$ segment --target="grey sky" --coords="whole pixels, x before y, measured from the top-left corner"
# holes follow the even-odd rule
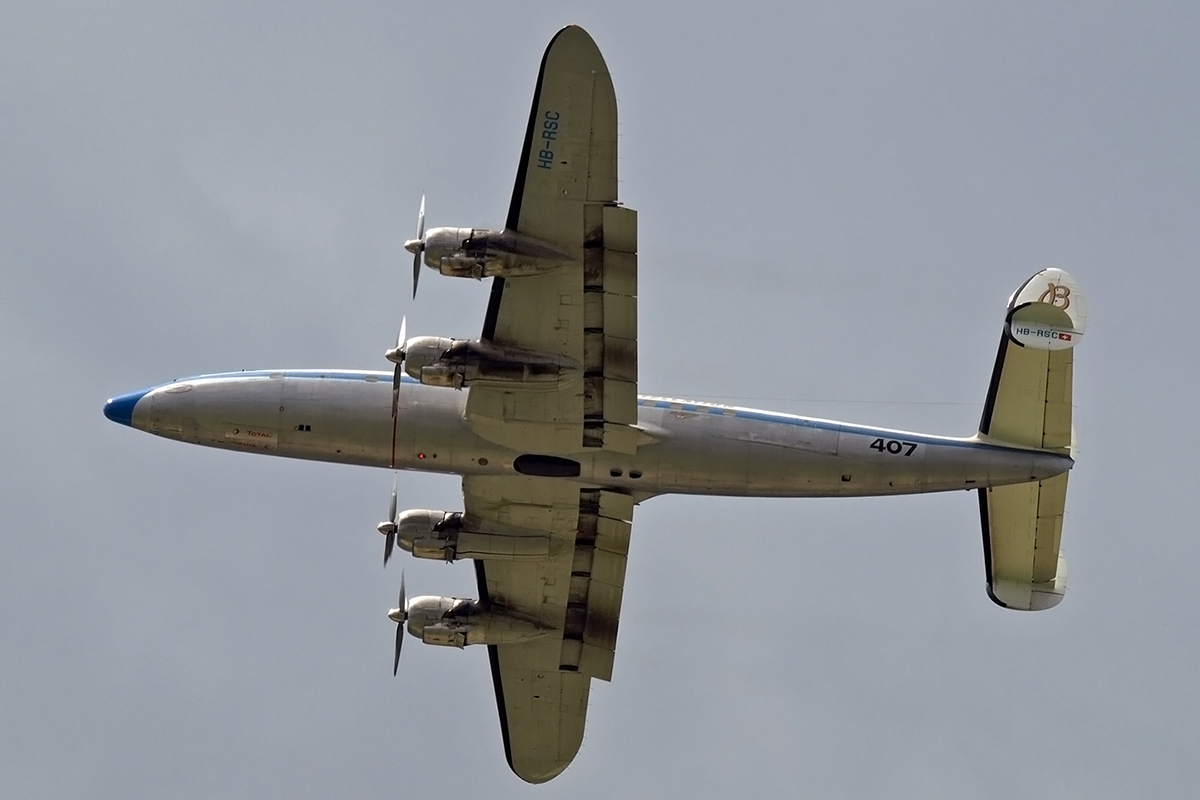
[[[0,793],[12,797],[915,797],[1192,797],[1200,780],[1195,491],[1200,195],[1200,13],[1192,3],[888,3],[776,8],[774,4],[515,3],[165,4],[41,2],[0,9],[0,305],[6,553],[0,564]],[[383,572],[375,524],[386,511],[389,473],[188,448],[113,425],[100,415],[105,397],[180,376],[242,367],[382,367],[402,313],[413,334],[476,335],[487,287],[425,274],[418,303],[406,301],[407,238],[424,191],[431,225],[494,225],[503,221],[540,54],[556,29],[582,23],[607,57],[620,102],[622,199],[640,213],[641,389],[960,435],[976,426],[1008,293],[1043,265],[1068,268],[1089,292],[1091,329],[1076,355],[1076,420],[1082,451],[1071,479],[1064,544],[1072,566],[1067,601],[1043,615],[1003,612],[986,599],[975,495],[856,500],[654,499],[637,510],[614,682],[594,686],[586,741],[573,767],[544,788],[527,787],[505,766],[485,652],[411,646],[393,680],[389,620],[402,565],[415,593],[472,594],[470,566],[402,561]],[[402,475],[402,507],[458,508],[455,479]]]

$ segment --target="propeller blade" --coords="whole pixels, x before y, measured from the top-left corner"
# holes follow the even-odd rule
[[[405,622],[397,623],[396,634],[394,649],[394,656],[393,675],[396,676],[398,672],[398,668],[405,629]]]
[[[413,298],[415,299],[420,274],[422,255],[424,248],[425,214],[425,197],[423,194],[419,211],[416,240],[420,243],[415,250],[413,262]]]
[[[397,364],[394,370],[392,390],[391,417],[395,419],[398,412],[398,406],[400,385],[401,381],[402,369],[401,365]]]
[[[391,414],[393,419],[397,416],[399,399],[400,386],[402,378],[403,372],[402,366],[404,353],[401,351],[401,358],[396,363],[394,370],[392,389],[392,397]],[[406,316],[403,316],[401,325],[397,341],[396,350],[401,350],[405,344],[406,338]]]
[[[398,526],[397,525],[397,499],[398,475],[394,475],[393,486],[389,503],[388,520],[390,527],[386,527],[386,523],[381,523],[380,528],[381,532],[385,532],[384,566],[388,564],[394,548]]]
[[[405,586],[405,577],[403,571],[402,573],[398,606],[399,609],[403,610],[403,621],[397,623],[397,627],[394,652],[393,676],[398,673],[398,668],[407,618],[407,606]]]

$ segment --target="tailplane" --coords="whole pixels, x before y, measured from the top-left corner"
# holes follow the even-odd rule
[[[1006,320],[978,434],[981,440],[1053,451],[1074,457],[1072,417],[1073,348],[1083,336],[1086,323],[1086,301],[1076,281],[1064,270],[1049,267],[1033,276],[1010,297]],[[1067,472],[1045,480],[979,489],[985,563],[989,596],[997,604],[1010,609],[1041,610],[1058,605],[1066,591],[1067,567],[1060,546],[1067,482]]]

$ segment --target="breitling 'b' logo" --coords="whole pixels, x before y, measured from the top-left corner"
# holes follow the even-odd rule
[[[1045,290],[1038,299],[1038,303],[1046,303],[1064,310],[1070,307],[1070,299],[1071,291],[1068,286],[1061,284],[1050,282]]]

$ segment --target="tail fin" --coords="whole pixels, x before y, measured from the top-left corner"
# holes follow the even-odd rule
[[[980,426],[980,438],[1008,444],[1073,454],[1072,403],[1073,348],[1083,336],[1086,323],[1086,301],[1075,280],[1063,270],[1049,267],[1033,276],[1012,295]],[[1022,610],[1041,610],[1057,605],[1065,592],[1067,571],[1060,545],[1067,481],[1066,472],[1042,481],[979,489],[984,551],[989,597],[1003,607]]]

